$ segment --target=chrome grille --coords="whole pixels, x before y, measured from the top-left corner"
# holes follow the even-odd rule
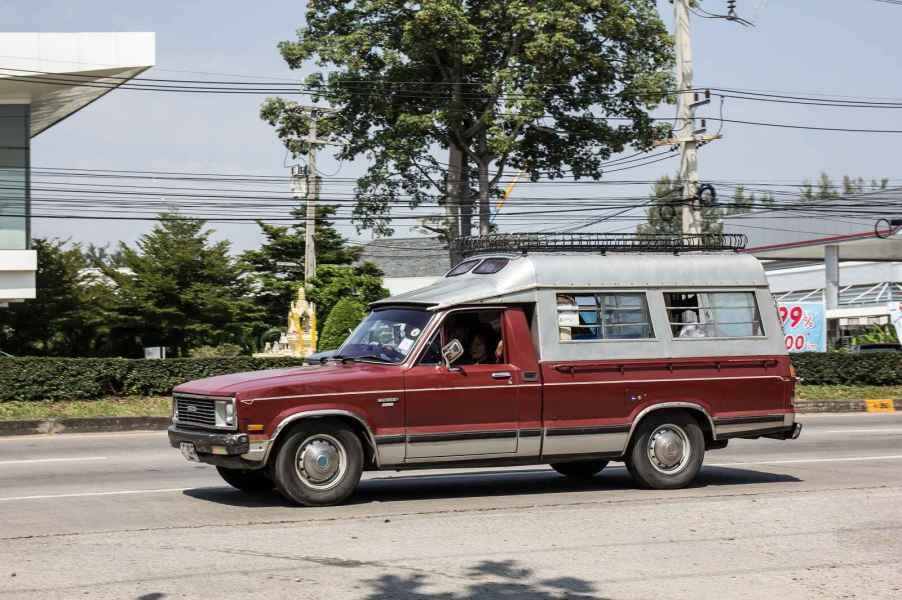
[[[178,423],[189,425],[208,427],[215,427],[216,422],[214,400],[212,399],[193,397],[175,396],[174,399],[176,406],[176,418]]]

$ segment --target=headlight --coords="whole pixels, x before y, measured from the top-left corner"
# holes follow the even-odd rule
[[[234,400],[215,400],[215,423],[216,427],[234,427],[236,422],[235,419],[235,405]]]

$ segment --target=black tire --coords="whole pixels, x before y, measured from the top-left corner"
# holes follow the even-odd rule
[[[550,466],[559,473],[567,477],[577,479],[591,479],[604,469],[609,461],[601,460],[583,460],[563,463],[552,463]]]
[[[695,419],[684,412],[669,412],[658,415],[653,413],[643,420],[637,428],[626,457],[626,465],[635,482],[642,487],[654,489],[676,489],[686,487],[695,479],[702,465],[705,449],[705,440],[703,432]],[[667,450],[676,448],[678,444],[680,449],[678,462],[654,464],[652,454],[658,460],[677,460],[675,450],[673,456],[667,456]],[[664,457],[659,457],[651,438],[656,435],[667,436],[659,442],[658,449]],[[687,453],[685,447],[687,442],[689,447]]]
[[[274,474],[277,487],[286,498],[304,506],[325,506],[339,504],[348,498],[355,490],[361,477],[364,457],[361,441],[356,434],[340,422],[326,419],[312,419],[300,423],[291,430],[280,447],[274,461]],[[325,455],[325,463],[318,462]]]
[[[236,469],[217,466],[216,468],[221,477],[231,486],[241,491],[249,493],[256,493],[273,491],[274,483],[263,469],[250,470]]]

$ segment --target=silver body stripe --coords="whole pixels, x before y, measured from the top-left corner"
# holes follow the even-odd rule
[[[633,380],[619,380],[597,381],[575,382],[561,382],[545,383],[544,386],[595,385],[625,384],[648,383],[659,383],[680,382],[703,381],[739,380],[760,379],[772,379],[783,380],[783,377],[775,375],[769,376],[752,376],[730,377],[681,378],[667,378],[655,379]]]

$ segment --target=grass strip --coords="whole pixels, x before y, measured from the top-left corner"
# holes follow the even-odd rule
[[[169,416],[171,408],[171,399],[167,397],[135,397],[111,397],[95,400],[49,401],[48,402],[14,401],[0,403],[0,420],[37,420],[51,418],[74,418],[136,416]]]

